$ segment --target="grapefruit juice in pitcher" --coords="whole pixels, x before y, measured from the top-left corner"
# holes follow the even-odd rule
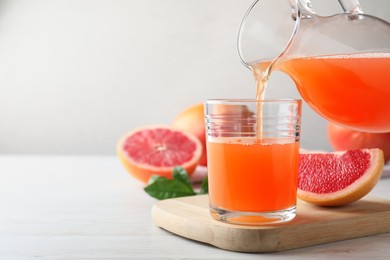
[[[343,125],[347,125],[358,130],[362,127],[365,131],[378,132],[385,132],[390,131],[389,127],[390,121],[390,53],[357,53],[355,54],[308,57],[291,59],[283,61],[275,65],[272,69],[282,71],[291,76],[304,100],[318,113],[324,117]],[[264,73],[261,69],[263,63],[258,63],[251,65],[258,81]],[[264,83],[258,84],[258,88],[264,88]]]
[[[390,132],[390,26],[388,22],[372,16],[364,14],[358,1],[349,0],[339,1],[346,12],[326,17],[317,15],[312,8],[309,0],[258,0],[253,4],[243,20],[239,36],[239,48],[240,56],[245,65],[251,69],[257,82],[257,96],[259,100],[263,98],[268,79],[274,70],[279,70],[290,76],[294,81],[300,94],[310,107],[319,114],[330,121],[356,130],[368,132]],[[270,37],[263,37],[267,31]]]

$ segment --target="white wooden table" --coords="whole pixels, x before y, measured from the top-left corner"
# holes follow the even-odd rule
[[[319,259],[390,259],[390,233],[386,234],[276,253],[258,254],[248,254],[226,251],[174,235],[153,225],[150,214],[151,208],[155,200],[144,193],[142,184],[135,180],[126,173],[115,156],[21,156],[1,155],[0,160],[0,260],[27,259],[233,259],[277,259],[281,258],[296,259],[308,258]],[[369,195],[390,199],[390,177],[382,180]]]

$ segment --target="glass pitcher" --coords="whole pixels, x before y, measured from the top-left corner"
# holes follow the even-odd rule
[[[367,132],[390,132],[390,24],[386,21],[364,13],[357,0],[339,0],[344,12],[330,16],[321,16],[316,14],[309,0],[256,0],[249,9],[245,16],[239,31],[238,44],[239,54],[244,64],[251,69],[255,76],[258,86],[258,92],[267,80],[273,70],[279,70],[289,75],[294,81],[301,96],[312,109],[329,121],[357,130]]]

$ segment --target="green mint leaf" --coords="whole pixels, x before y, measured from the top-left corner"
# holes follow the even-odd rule
[[[192,189],[190,179],[188,174],[185,169],[179,166],[178,166],[173,169],[173,178],[177,180],[182,182],[188,186]]]
[[[207,176],[203,179],[201,187],[199,194],[208,194],[208,176],[206,175]]]
[[[149,178],[148,182],[148,186],[149,185],[157,181],[159,181],[163,179],[167,179],[166,178],[158,175],[153,175]]]
[[[188,187],[188,185],[176,179],[168,179],[164,178],[160,179],[158,177],[157,181],[156,181],[149,185],[144,188],[145,192],[149,194],[151,196],[157,199],[163,200],[164,199],[182,197],[195,195],[197,194],[193,191],[192,187]]]

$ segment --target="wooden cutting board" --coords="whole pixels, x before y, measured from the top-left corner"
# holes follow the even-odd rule
[[[326,208],[312,205],[298,200],[297,209],[297,215],[295,219],[287,223],[258,226],[233,225],[214,220],[209,214],[207,195],[195,196],[158,201],[152,208],[152,217],[155,225],[180,236],[212,245],[227,250],[243,252],[268,252],[281,251],[338,241],[390,232],[390,201],[376,198],[364,198],[347,206]]]

